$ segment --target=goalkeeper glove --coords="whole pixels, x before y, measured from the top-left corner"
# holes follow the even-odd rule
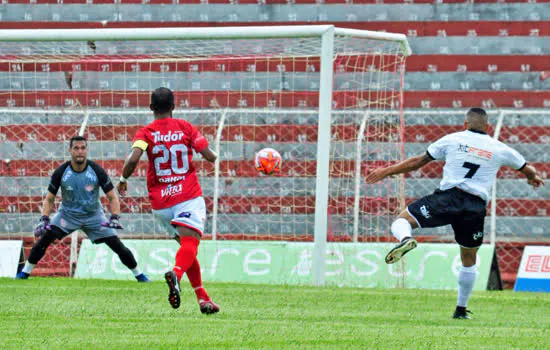
[[[102,226],[114,229],[123,229],[123,228],[119,222],[120,216],[116,214],[112,214],[108,222],[104,222],[101,224]]]
[[[50,221],[50,217],[45,215],[40,218],[40,222],[39,223],[36,227],[34,231],[34,233],[35,237],[39,237],[45,234],[49,231],[51,230]]]

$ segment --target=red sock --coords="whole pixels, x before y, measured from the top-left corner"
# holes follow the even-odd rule
[[[198,260],[195,256],[195,259],[191,265],[186,272],[190,283],[196,294],[198,300],[210,300],[210,298],[202,285],[202,279],[200,265]]]
[[[185,273],[193,263],[196,258],[198,250],[199,241],[197,238],[189,236],[184,236],[180,238],[180,247],[176,254],[175,258],[176,262],[173,271],[177,274],[178,281],[181,280],[183,273]]]

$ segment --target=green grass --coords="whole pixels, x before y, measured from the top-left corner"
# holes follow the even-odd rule
[[[207,284],[208,291],[223,310],[217,315],[206,316],[201,314],[191,289],[186,287],[182,294],[182,306],[174,311],[167,302],[167,288],[164,283],[140,284],[133,282],[52,278],[32,278],[26,282],[0,278],[0,348],[114,349],[201,348],[384,348],[435,349],[439,348],[472,349],[489,348],[500,349],[519,348],[550,349],[550,296],[546,294],[502,292],[486,292],[474,293],[469,306],[474,312],[474,320],[452,320],[451,316],[455,303],[455,292],[448,291],[329,288],[228,284]]]

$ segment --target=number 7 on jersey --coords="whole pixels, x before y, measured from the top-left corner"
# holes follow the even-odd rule
[[[465,168],[469,169],[470,170],[466,173],[465,178],[472,178],[478,170],[480,167],[480,165],[468,162],[464,162],[462,166]]]

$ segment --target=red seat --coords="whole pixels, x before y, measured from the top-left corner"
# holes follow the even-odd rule
[[[481,106],[485,108],[505,107],[520,108],[537,108],[550,107],[550,91],[404,91],[405,108],[464,108],[468,106]],[[249,91],[244,91],[239,93],[220,91],[191,91],[183,92],[175,91],[175,97],[180,108],[245,107],[268,107],[305,108],[318,106],[318,93],[301,91],[285,92],[269,92],[261,93]],[[150,92],[110,91],[42,91],[40,92],[14,92],[10,94],[10,98],[0,101],[0,107],[18,107],[57,106],[70,107],[76,105],[78,101],[85,106],[108,106],[129,108],[150,106]],[[386,102],[369,96],[369,92],[352,92],[337,91],[333,95],[336,108],[352,108],[362,105],[367,101],[371,101],[371,107],[376,107],[378,102],[386,108]],[[394,91],[396,104],[399,99],[398,93]]]
[[[309,143],[318,141],[317,125],[259,124],[257,125],[225,125],[222,134],[221,141],[264,142],[290,142]],[[32,140],[32,142],[48,141],[53,142],[70,139],[80,127],[79,125],[54,125],[27,124],[23,125],[3,125],[0,130],[5,136],[5,141],[11,141]],[[550,126],[505,126],[501,129],[500,140],[509,143],[548,143],[548,135],[550,135]],[[132,140],[134,136],[142,125],[89,125],[84,135],[94,141],[109,141]],[[463,125],[406,125],[404,133],[406,142],[433,142],[450,133],[459,131],[463,129]],[[355,125],[336,125],[332,127],[333,141],[346,141],[351,142],[356,140],[359,126]],[[373,142],[382,142],[387,140],[387,135],[392,131],[386,130],[384,135],[380,134],[375,126],[369,126],[365,131],[366,141]],[[212,125],[196,125],[203,135],[209,139],[214,139],[218,126]],[[492,133],[492,129],[488,132]]]
[[[332,24],[338,27],[355,29],[401,33],[406,34],[411,37],[420,36],[516,36],[550,36],[550,21],[415,21],[399,21],[353,22],[286,22],[153,22],[138,22],[134,21],[108,22],[104,25],[98,22],[43,22],[39,21],[13,22],[0,22],[0,29],[59,29],[82,28],[127,28],[144,27],[148,28],[155,27],[208,27],[231,26],[259,26],[290,25]],[[52,0],[55,4],[58,0]],[[165,0],[171,3],[172,0]]]
[[[0,176],[43,176],[48,177],[64,161],[36,160],[13,160],[8,163],[0,161]],[[232,176],[241,177],[255,177],[259,175],[252,165],[252,160],[223,160],[219,163],[222,174],[230,172]],[[312,176],[316,173],[316,160],[292,161],[284,160],[286,169],[293,169],[292,175],[283,171],[279,176]],[[406,177],[417,178],[441,178],[442,163],[432,162],[418,171],[406,175]],[[339,177],[349,173],[351,169],[355,169],[354,161],[332,161],[331,166],[331,177]],[[125,160],[97,160],[96,162],[104,168],[110,176],[119,177]],[[194,163],[200,176],[214,176],[214,164],[204,161],[195,161]],[[499,171],[498,177],[505,179],[523,178],[523,175],[512,169],[504,167]],[[364,162],[362,169],[362,173],[380,166],[390,165],[390,162],[380,161]],[[550,162],[531,162],[541,174],[550,174]],[[136,170],[136,174],[145,174],[148,165],[147,161],[142,161]]]
[[[219,205],[226,209],[221,211],[228,214],[245,214],[249,213],[260,214],[274,213],[279,214],[313,214],[315,206],[315,197],[309,196],[275,196],[271,197],[257,196],[221,196],[219,200]],[[550,212],[550,201],[546,200],[520,199],[506,199],[497,199],[497,216],[547,216]],[[34,213],[39,214],[43,200],[43,196],[0,196],[0,206],[6,213]],[[376,213],[382,208],[394,211],[399,208],[398,198],[388,198],[362,197],[360,201],[360,210],[364,213]],[[150,213],[152,208],[147,197],[123,197],[121,201],[121,212],[126,213]],[[332,197],[329,206],[333,214],[345,214],[349,208],[353,207],[354,199],[350,197]],[[206,197],[207,209],[212,211],[212,197]],[[409,203],[417,198],[406,198],[404,202]],[[106,198],[102,197],[103,205],[108,206]],[[286,208],[291,208],[289,213]]]

